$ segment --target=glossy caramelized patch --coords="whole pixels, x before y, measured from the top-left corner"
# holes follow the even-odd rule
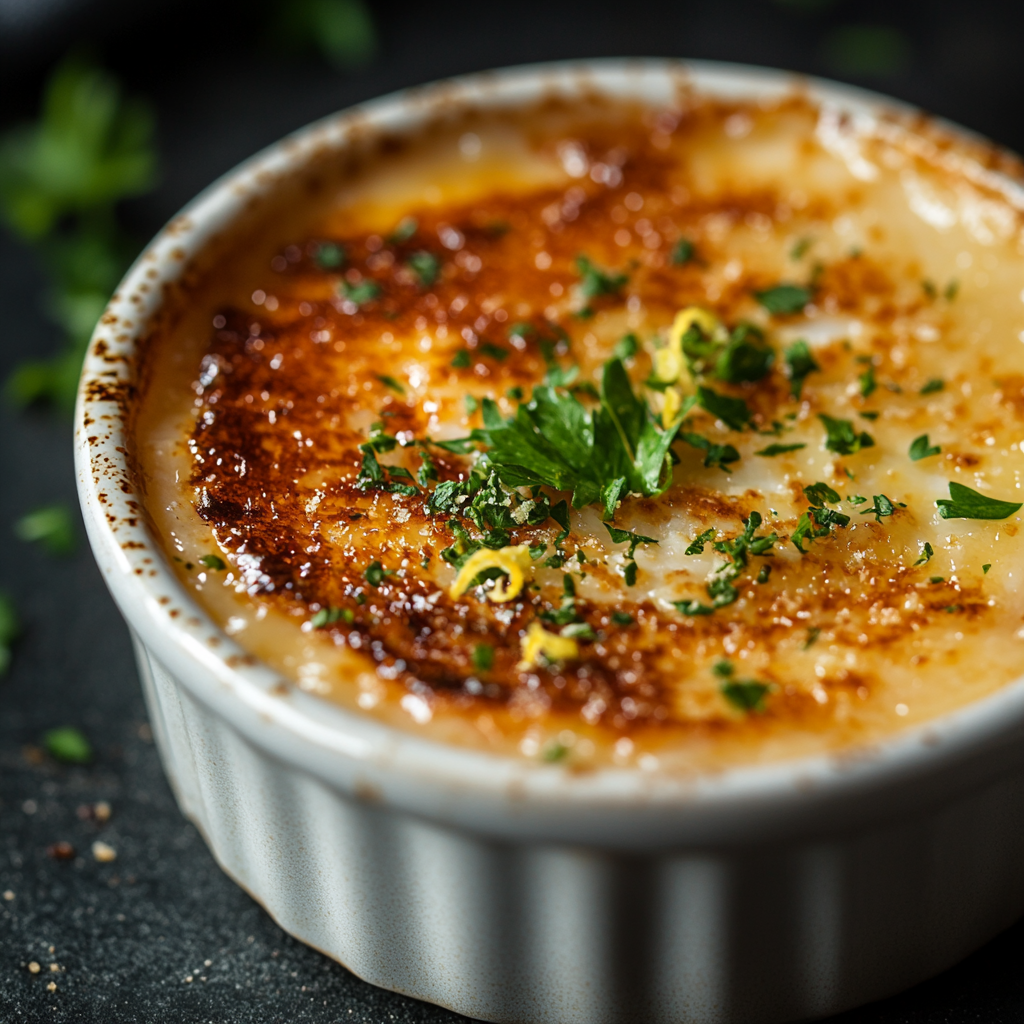
[[[996,237],[982,238],[964,211],[938,231],[934,204],[965,202],[963,183],[892,144],[861,138],[856,162],[826,138],[814,107],[795,99],[771,111],[697,103],[688,114],[632,112],[566,129],[522,128],[533,158],[550,162],[552,182],[518,190],[499,186],[459,201],[407,202],[378,223],[340,207],[324,210],[318,230],[278,242],[242,285],[252,301],[227,303],[211,288],[212,325],[196,362],[181,492],[213,534],[197,586],[223,585],[246,608],[265,606],[295,625],[295,648],[358,652],[380,685],[362,684],[361,706],[400,705],[416,723],[454,714],[527,753],[586,762],[598,747],[621,760],[648,746],[670,762],[673,744],[743,742],[763,758],[781,753],[864,740],[949,707],[1014,677],[1021,611],[1012,578],[1019,522],[1021,381],[1018,216],[1008,206]],[[335,695],[346,683],[341,668],[303,672],[303,655],[278,660],[302,683]],[[958,684],[966,656],[986,674],[985,683]],[[459,141],[462,154],[489,144],[480,128]]]

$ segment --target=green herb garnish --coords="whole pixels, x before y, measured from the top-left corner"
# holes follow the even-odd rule
[[[416,218],[410,216],[402,219],[389,236],[387,237],[387,241],[391,244],[401,244],[411,239],[417,230],[418,224]]]
[[[737,680],[723,683],[721,687],[721,691],[726,700],[740,711],[748,712],[761,713],[765,710],[765,699],[771,688],[769,685],[753,680]]]
[[[812,239],[807,236],[796,241],[792,247],[789,254],[789,258],[794,261],[799,261],[808,251],[813,243]]]
[[[630,531],[618,529],[607,523],[603,523],[609,533],[613,543],[629,543],[627,555],[627,559],[633,559],[636,547],[640,544],[658,544],[659,540]]]
[[[354,621],[354,613],[349,609],[344,609],[331,606],[332,607],[322,607],[316,612],[310,621],[311,626],[315,629],[320,629],[335,623],[340,620],[351,625]]]
[[[849,516],[826,507],[826,503],[835,504],[840,500],[839,494],[822,481],[804,488],[804,493],[812,507],[800,516],[796,528],[790,537],[791,541],[801,554],[806,553],[803,543],[829,535],[834,527],[846,527],[850,521]]]
[[[813,298],[813,292],[807,287],[791,284],[783,283],[771,288],[753,293],[756,299],[768,312],[774,315],[786,315],[800,313]]]
[[[683,432],[679,435],[682,440],[705,453],[704,464],[705,468],[720,468],[727,472],[731,463],[739,460],[740,454],[734,446],[717,444],[702,436],[691,432]]]
[[[377,298],[381,293],[381,286],[371,279],[364,279],[355,284],[346,280],[342,281],[339,287],[342,295],[345,299],[352,302],[358,306],[369,302]]]
[[[81,765],[90,763],[93,759],[94,755],[91,745],[85,736],[79,729],[69,726],[65,726],[49,730],[42,735],[42,745],[54,759],[64,763],[77,764]]]
[[[868,398],[877,388],[877,383],[875,377],[874,366],[870,366],[858,377],[861,397]]]
[[[467,368],[472,365],[472,359],[470,354],[466,349],[461,349],[456,354],[451,361],[450,365],[454,368]]]
[[[924,542],[922,546],[921,553],[918,558],[913,564],[914,567],[925,564],[930,561],[934,554],[934,551],[930,543]]]
[[[909,456],[911,460],[918,461],[939,454],[942,449],[938,446],[929,446],[929,436],[925,434],[914,439],[909,448]]]
[[[0,592],[0,675],[5,674],[10,664],[12,656],[12,645],[20,633],[20,623],[14,603],[6,593]]]
[[[473,666],[476,671],[484,672],[488,671],[493,667],[495,651],[493,645],[484,643],[479,643],[474,646],[471,657]]]
[[[22,540],[40,543],[48,553],[56,555],[66,555],[72,553],[77,545],[77,537],[73,519],[69,508],[61,503],[40,508],[20,518],[15,524],[15,534]]]
[[[806,651],[816,643],[821,633],[821,629],[817,627],[813,627],[808,630],[807,636],[802,646],[802,650]]]
[[[406,262],[418,279],[421,286],[427,288],[433,285],[438,279],[440,272],[440,263],[437,257],[428,251],[418,251],[409,256]]]
[[[988,574],[988,573],[991,568],[991,563],[987,563],[982,565],[982,570],[984,574]]]
[[[785,350],[785,360],[787,367],[792,397],[800,398],[804,381],[811,372],[820,372],[820,367],[813,357],[806,341],[798,340]]]
[[[714,539],[717,531],[713,528],[709,528],[696,537],[685,550],[685,555],[691,555],[702,554],[707,543]]]
[[[622,361],[634,357],[639,350],[639,341],[635,335],[631,333],[621,338],[616,344],[614,350],[614,356]]]
[[[621,626],[628,626],[634,623],[634,617],[626,612],[616,611],[611,614],[611,621],[615,624]]]
[[[945,386],[944,380],[940,378],[932,378],[919,390],[919,395],[926,395],[942,391]]]
[[[945,519],[957,518],[987,520],[1003,520],[1019,511],[1024,503],[1003,501],[989,497],[952,480],[949,484],[950,499],[938,499],[936,503],[941,517]]]
[[[709,388],[698,385],[696,399],[698,405],[724,423],[731,429],[739,431],[743,430],[750,424],[751,414],[745,400],[722,395]]]
[[[219,571],[223,571],[227,568],[226,564],[222,558],[215,554],[206,554],[198,558],[199,563],[212,570]]]
[[[872,507],[862,510],[860,514],[874,514],[876,518],[876,522],[880,522],[881,518],[893,515],[896,507],[906,507],[905,503],[893,503],[885,494],[873,495],[873,503]]]
[[[585,256],[579,255],[575,262],[577,271],[581,278],[581,294],[583,298],[588,300],[596,297],[617,295],[628,282],[628,275],[604,270],[596,266]]]
[[[334,270],[339,268],[345,263],[346,257],[345,249],[339,244],[332,242],[322,242],[317,245],[313,258],[317,267],[323,270]]]
[[[479,350],[482,354],[499,361],[503,361],[508,357],[509,353],[508,349],[502,347],[489,342],[482,342],[479,346]]]
[[[671,251],[670,258],[670,262],[675,265],[683,265],[693,260],[695,256],[695,245],[689,240],[681,237],[674,245]]]
[[[765,448],[757,451],[753,454],[766,457],[773,457],[802,449],[806,447],[805,443],[782,444],[774,443]]]
[[[858,434],[855,430],[851,421],[834,418],[824,414],[818,414],[826,430],[826,449],[841,455],[852,455],[865,448],[874,446],[874,439],[864,431]]]

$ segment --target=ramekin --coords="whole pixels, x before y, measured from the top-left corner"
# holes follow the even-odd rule
[[[84,369],[76,417],[76,457],[81,503],[95,556],[130,628],[160,755],[183,812],[197,824],[224,870],[259,901],[285,930],[331,956],[368,981],[487,1021],[544,1024],[771,1022],[818,1018],[901,990],[954,963],[1018,918],[1024,899],[1024,681],[869,749],[683,779],[641,770],[609,769],[589,774],[429,742],[291,688],[249,656],[191,599],[169,566],[136,496],[127,424],[141,345],[166,289],[215,236],[318,153],[347,150],[358,134],[407,131],[452,105],[488,109],[524,106],[547,96],[598,93],[664,103],[686,82],[706,94],[739,98],[773,97],[800,88],[844,118],[920,119],[903,105],[847,87],[749,67],[654,60],[611,60],[510,69],[406,91],[328,118],[274,145],[206,190],[160,233],[129,272],[96,330]],[[971,169],[1023,210],[1022,192],[991,150]],[[978,139],[956,128],[965,145],[979,150]]]

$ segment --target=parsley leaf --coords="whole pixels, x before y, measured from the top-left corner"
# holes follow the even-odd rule
[[[805,443],[782,444],[774,443],[765,448],[757,451],[754,454],[759,456],[772,457],[802,449],[806,447]]]
[[[813,292],[806,287],[787,283],[781,283],[774,287],[754,293],[756,299],[768,312],[774,315],[786,315],[800,313],[813,298]]]
[[[418,251],[409,256],[406,262],[408,266],[417,277],[421,286],[427,288],[436,282],[440,274],[440,263],[437,257],[428,251]]]
[[[859,514],[874,514],[876,518],[876,522],[880,522],[882,517],[887,517],[893,515],[896,507],[906,507],[905,503],[893,503],[885,494],[873,495],[874,502],[872,507],[862,510]]]
[[[313,256],[314,263],[320,270],[333,270],[341,267],[346,262],[346,252],[342,246],[333,242],[321,242],[317,246]]]
[[[636,355],[639,349],[639,342],[637,338],[634,334],[630,333],[621,338],[616,344],[614,350],[615,357],[624,360],[631,358]]]
[[[721,692],[728,702],[741,711],[760,713],[765,710],[765,699],[770,689],[769,685],[753,680],[739,680],[722,683]]]
[[[929,446],[929,436],[925,434],[914,439],[909,448],[909,456],[911,460],[916,461],[939,454],[942,449],[938,446]]]
[[[469,352],[465,349],[461,349],[456,354],[451,361],[450,365],[454,368],[467,368],[473,363]]]
[[[875,377],[874,367],[869,365],[865,371],[859,375],[860,393],[862,397],[867,398],[877,389],[877,383]]]
[[[789,539],[802,554],[806,553],[804,542],[828,536],[834,526],[845,527],[850,523],[850,516],[825,507],[826,502],[834,504],[840,501],[839,494],[822,481],[804,488],[804,493],[812,507],[800,516],[796,528]]]
[[[727,472],[730,471],[729,464],[739,460],[740,454],[734,446],[728,444],[724,445],[716,444],[701,435],[689,432],[681,432],[679,436],[690,445],[705,452],[704,464],[706,468],[720,468]]]
[[[401,244],[411,239],[416,232],[418,227],[418,223],[415,217],[407,216],[401,220],[395,228],[387,238],[388,243],[394,245]]]
[[[93,760],[94,754],[90,743],[83,733],[75,727],[65,726],[49,730],[42,735],[42,743],[46,750],[55,760],[66,763],[79,764],[88,764]]]
[[[634,532],[615,528],[610,523],[604,523],[605,526],[611,537],[613,543],[629,543],[629,548],[627,554],[627,559],[633,559],[636,547],[640,544],[658,544],[660,540],[638,534]]]
[[[37,509],[20,518],[15,524],[15,534],[22,540],[40,543],[48,553],[55,555],[66,555],[73,552],[77,544],[77,537],[73,518],[67,506],[58,504]]]
[[[577,271],[581,278],[581,295],[588,300],[596,297],[617,295],[628,282],[628,275],[623,273],[615,273],[601,269],[591,262],[586,256],[579,255],[575,262]]]
[[[785,350],[785,360],[790,380],[791,395],[795,398],[800,398],[804,381],[811,372],[820,372],[820,367],[813,357],[806,341],[798,340]]]
[[[675,265],[683,265],[693,260],[695,256],[695,246],[691,241],[685,238],[680,238],[671,249],[670,262]]]
[[[824,414],[819,414],[819,418],[825,427],[827,436],[826,441],[827,450],[843,455],[852,455],[865,448],[874,446],[874,439],[865,432],[857,434],[851,421],[834,418]]]
[[[944,380],[940,378],[932,378],[919,390],[919,395],[926,395],[942,391],[945,386]]]
[[[381,293],[381,286],[371,279],[364,279],[355,284],[346,280],[342,281],[339,289],[343,297],[357,305],[362,305],[376,299]]]
[[[715,375],[721,380],[727,383],[755,382],[763,378],[768,374],[775,358],[774,352],[763,343],[763,333],[753,325],[741,323],[732,332],[729,341],[719,355],[715,364]]]
[[[715,528],[710,528],[697,536],[685,550],[686,555],[703,554],[706,543],[714,539],[716,532]]]
[[[547,384],[535,387],[529,403],[520,404],[515,416],[505,421],[493,401],[483,399],[484,428],[475,435],[487,443],[486,458],[507,487],[542,485],[572,493],[572,505],[578,508],[601,500],[610,518],[621,495],[628,492],[650,496],[660,494],[671,481],[669,450],[679,425],[662,431],[648,405],[635,395],[621,360],[614,359],[605,364],[599,407],[589,412],[573,394],[564,394]]]
[[[697,387],[697,403],[705,410],[734,430],[740,431],[749,426],[751,414],[746,402],[742,399],[722,395],[709,388],[702,386]]]
[[[199,563],[209,569],[216,571],[223,571],[227,568],[226,564],[222,558],[215,554],[207,554],[198,558]]]
[[[950,499],[938,499],[936,503],[941,517],[945,519],[961,518],[966,519],[995,520],[1003,520],[1019,511],[1024,503],[1003,501],[989,497],[963,485],[950,481],[949,485]]]
[[[488,671],[492,668],[494,660],[494,648],[491,644],[481,643],[474,646],[471,657],[473,666],[475,670],[483,672]]]
[[[509,354],[509,350],[498,345],[488,342],[482,342],[479,347],[479,351],[483,354],[500,362],[505,360]]]
[[[21,630],[19,619],[14,603],[6,593],[0,592],[0,675],[4,674],[9,666],[12,654],[11,649]]]
[[[934,551],[930,543],[925,542],[922,547],[921,553],[917,560],[913,564],[914,567],[925,564],[933,557]]]

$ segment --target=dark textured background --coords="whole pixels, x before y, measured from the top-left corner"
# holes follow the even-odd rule
[[[51,500],[74,501],[69,425],[51,412],[15,413],[3,406],[0,410],[0,537],[4,538],[0,585],[16,596],[26,629],[0,697],[0,1022],[125,1022],[445,1022],[461,1020],[453,1014],[372,988],[282,933],[259,907],[220,873],[193,826],[183,821],[164,782],[148,730],[125,629],[84,546],[75,557],[57,562],[11,538],[15,518]],[[32,114],[48,67],[70,44],[83,41],[134,90],[151,98],[159,115],[162,176],[158,190],[125,210],[136,233],[144,240],[204,185],[254,151],[315,117],[395,88],[490,66],[594,55],[669,55],[753,62],[845,78],[910,100],[1024,152],[1024,5],[993,0],[887,3],[868,0],[709,0],[703,3],[510,2],[373,3],[381,46],[377,61],[357,75],[343,76],[316,59],[285,59],[262,37],[260,4],[101,0],[0,0],[0,125]],[[1024,923],[1019,923],[960,966],[902,996],[842,1016],[834,1024],[1019,1024],[1024,1018]],[[25,250],[0,231],[0,378],[22,357],[51,352],[59,338],[39,308],[44,278]],[[882,25],[899,31],[903,55],[878,74],[861,73],[837,52],[835,33],[850,24]],[[85,730],[98,752],[92,768],[62,768],[38,753],[39,734],[63,723]],[[79,819],[76,808],[98,800],[109,800],[114,816],[102,826]],[[98,865],[88,851],[97,836],[117,848],[117,861]],[[74,844],[79,856],[63,863],[46,856],[46,846],[60,839]],[[33,959],[44,969],[36,976],[26,969]]]

